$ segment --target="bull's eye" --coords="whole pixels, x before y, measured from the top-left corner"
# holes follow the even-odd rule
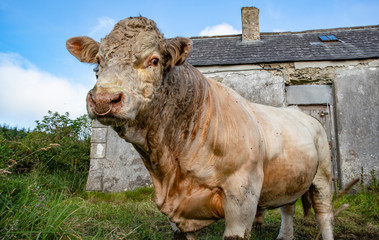
[[[94,73],[95,71],[96,77],[98,80],[98,76],[100,64],[100,60],[101,59],[97,58],[97,64],[95,68],[93,69]]]
[[[155,57],[150,60],[150,65],[155,66],[153,67],[157,67],[159,62],[159,59]]]
[[[97,73],[99,72],[100,63],[100,59],[101,58],[97,57],[97,66],[92,70]]]
[[[99,65],[98,65],[92,70],[96,73],[100,72],[99,71]]]

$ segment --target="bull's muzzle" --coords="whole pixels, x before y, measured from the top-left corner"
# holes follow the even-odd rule
[[[119,112],[123,104],[125,97],[123,93],[97,93],[97,94],[90,92],[87,97],[88,105],[91,111],[97,116],[111,116]]]

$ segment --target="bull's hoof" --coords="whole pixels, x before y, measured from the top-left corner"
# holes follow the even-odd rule
[[[237,236],[227,236],[222,239],[224,240],[247,240],[247,238],[245,238]]]
[[[173,240],[195,240],[196,238],[194,233],[184,233],[179,231],[175,231],[173,235]]]
[[[254,226],[255,231],[259,236],[261,234],[262,230],[262,224],[255,223]]]
[[[187,240],[186,235],[187,234],[182,232],[176,231],[175,231],[173,235],[173,236],[172,240]]]
[[[294,239],[293,235],[292,237],[279,237],[275,239],[277,240],[293,240]]]

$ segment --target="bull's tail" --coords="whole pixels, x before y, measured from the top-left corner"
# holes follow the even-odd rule
[[[302,195],[301,198],[302,204],[304,215],[304,217],[310,217],[311,215],[312,202],[310,194],[310,192],[308,191]]]

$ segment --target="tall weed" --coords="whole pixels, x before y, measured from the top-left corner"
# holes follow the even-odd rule
[[[22,176],[18,177],[14,177],[1,180],[0,187],[0,239],[59,239],[67,237],[72,239],[79,238],[74,227],[77,221],[72,221],[71,217],[79,208],[69,201],[64,201],[64,191],[51,191],[40,186],[38,182],[31,181],[33,178]]]

